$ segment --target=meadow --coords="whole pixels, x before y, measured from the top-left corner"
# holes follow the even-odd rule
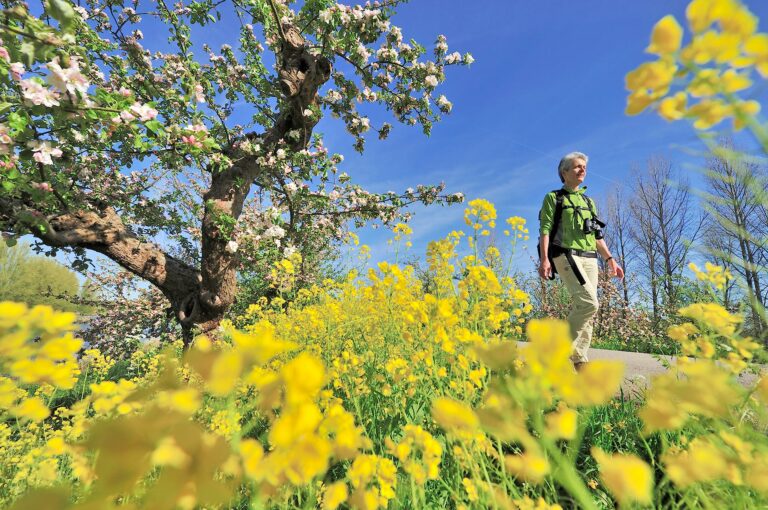
[[[220,338],[198,337],[187,352],[179,343],[162,349],[148,346],[120,363],[82,345],[75,335],[75,315],[6,301],[0,305],[0,351],[2,399],[0,502],[11,509],[119,508],[413,508],[510,509],[648,507],[667,508],[755,508],[767,504],[768,444],[765,434],[768,381],[760,379],[753,388],[742,388],[734,380],[762,347],[739,333],[740,318],[712,302],[680,309],[681,322],[667,332],[686,355],[638,399],[629,399],[619,392],[624,368],[619,362],[595,361],[576,374],[568,358],[571,347],[566,323],[528,318],[533,311],[526,293],[517,288],[497,247],[480,248],[497,223],[494,205],[477,199],[465,211],[468,234],[458,231],[428,245],[429,284],[415,277],[413,267],[386,263],[360,274],[299,291],[294,299],[256,302],[242,315],[225,324]],[[524,219],[513,217],[501,225],[512,245],[527,234]],[[296,260],[277,264],[283,291],[290,289]],[[401,224],[392,242],[404,247],[411,229]]]

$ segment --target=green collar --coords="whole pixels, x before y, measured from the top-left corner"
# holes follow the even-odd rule
[[[572,190],[568,188],[564,185],[562,189],[566,191],[567,193],[572,194],[581,194],[581,195],[585,194],[587,187],[588,186],[582,186],[577,190]]]

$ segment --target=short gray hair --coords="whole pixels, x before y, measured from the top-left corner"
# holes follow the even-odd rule
[[[562,157],[558,166],[558,174],[561,182],[565,182],[563,175],[564,173],[572,168],[572,164],[574,160],[578,159],[582,159],[586,164],[588,161],[588,156],[583,153],[579,152],[571,152]]]

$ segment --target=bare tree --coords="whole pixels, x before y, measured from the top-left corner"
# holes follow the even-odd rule
[[[607,224],[605,235],[608,245],[613,248],[613,252],[623,266],[625,274],[629,274],[632,263],[629,256],[633,248],[633,242],[630,234],[632,219],[631,209],[623,186],[618,186],[608,193],[604,216]],[[620,280],[625,310],[630,300],[630,291],[627,277]]]
[[[637,172],[631,201],[634,215],[634,226],[631,230],[633,239],[638,246],[639,257],[649,280],[655,320],[660,319],[660,305],[668,309],[676,306],[678,299],[679,282],[681,273],[688,259],[691,247],[699,235],[703,224],[703,216],[695,206],[687,180],[674,172],[671,161],[662,156],[654,156],[648,159],[644,172]]]
[[[765,202],[754,191],[766,187],[765,169],[733,149],[732,142],[725,140],[711,155],[707,160],[705,174],[708,192],[704,194],[704,206],[712,220],[709,227],[711,234],[706,237],[705,251],[710,255],[728,263],[728,267],[744,279],[747,299],[750,305],[752,322],[758,335],[766,330],[766,323],[763,312],[766,302],[766,289],[768,282],[766,263],[768,248],[766,244],[766,222],[768,215]]]

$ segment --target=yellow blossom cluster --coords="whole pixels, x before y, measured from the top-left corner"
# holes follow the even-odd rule
[[[735,94],[752,87],[751,69],[764,78],[768,76],[768,35],[756,32],[758,19],[738,0],[692,0],[686,10],[688,27],[692,35],[687,45],[683,45],[684,29],[673,16],[669,15],[660,20],[653,29],[647,52],[658,56],[658,60],[642,64],[626,75],[626,88],[630,91],[626,112],[631,115],[637,114],[654,104],[660,116],[668,120],[691,119],[697,129],[706,129],[728,118],[733,118],[735,129],[740,129],[761,109],[758,101],[741,99]]]
[[[464,213],[464,218],[466,225],[470,227],[475,235],[486,236],[490,236],[490,229],[495,228],[495,222],[497,217],[497,213],[494,205],[485,199],[474,199],[468,203],[468,207]]]
[[[285,258],[274,263],[269,276],[271,286],[281,292],[288,292],[294,287],[302,262],[302,256],[298,251]]]
[[[82,345],[82,340],[75,338],[73,333],[76,328],[75,314],[55,311],[49,306],[40,305],[30,308],[23,304],[4,301],[0,304],[0,370],[4,376],[0,377],[0,409],[22,420],[40,421],[49,416],[48,407],[40,396],[28,394],[22,387],[28,385],[49,385],[54,388],[69,389],[73,387],[80,372],[79,366],[74,360],[74,355]]]
[[[701,281],[708,282],[714,287],[719,290],[722,290],[733,277],[729,270],[721,266],[716,265],[709,262],[705,262],[705,268],[703,272],[695,263],[691,262],[688,266],[690,270],[694,273],[697,279]]]

